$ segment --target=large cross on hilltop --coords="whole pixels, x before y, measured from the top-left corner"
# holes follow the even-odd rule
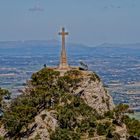
[[[68,35],[68,32],[65,32],[65,28],[62,28],[62,32],[58,32],[60,33],[58,34],[62,36],[62,42],[61,55],[60,60],[59,69],[66,70],[70,67],[69,66],[67,62],[67,58],[65,44],[65,36]]]

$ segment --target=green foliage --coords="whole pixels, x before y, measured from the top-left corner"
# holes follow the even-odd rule
[[[10,92],[8,90],[0,88],[0,96],[9,95],[10,95]]]
[[[117,121],[118,120],[121,122],[122,117],[126,114],[124,113],[128,113],[129,111],[129,106],[125,104],[120,104],[116,106],[114,110]]]
[[[109,111],[105,113],[104,116],[110,118],[110,119],[114,119],[114,115],[115,115],[114,111]]]
[[[5,138],[0,136],[0,140],[5,140]]]
[[[38,133],[35,138],[31,140],[40,140],[41,139]]]
[[[28,124],[34,121],[35,114],[36,116],[37,114],[37,108],[32,106],[33,105],[29,103],[27,98],[23,97],[24,98],[18,98],[18,100],[15,100],[15,101],[11,103],[11,107],[7,109],[4,113],[4,115],[2,121],[4,123],[5,127],[9,132],[9,133],[11,136],[15,136],[16,134],[20,134],[19,133],[23,128],[27,129],[28,128]]]
[[[60,75],[61,74],[57,71],[51,70],[53,69],[44,68],[38,72],[33,74],[31,77],[31,82],[33,86],[39,86],[43,87],[41,86],[45,87],[43,86],[50,88],[54,85],[52,84],[55,84],[56,81]]]
[[[99,76],[94,72],[90,75],[91,77],[89,78],[93,81],[99,81],[100,83],[101,80]]]
[[[96,117],[94,117],[94,113],[93,109],[86,105],[83,101],[83,100],[77,97],[73,96],[73,98],[70,103],[66,103],[64,106],[60,107],[57,108],[58,116],[58,122],[61,129],[68,129],[68,130],[80,132],[80,133],[84,131],[85,132],[90,130],[90,129],[95,127],[96,125]]]
[[[56,128],[58,129],[53,133],[52,134],[50,138],[52,139],[50,140],[80,140],[80,135],[79,134],[74,132],[75,131],[71,131],[67,129]]]
[[[62,78],[64,81],[64,88],[66,84],[69,90],[69,92],[73,92],[71,91],[74,90],[79,86],[77,86],[80,81],[81,83],[82,77],[82,73],[78,70],[73,70],[66,72],[63,78]],[[64,91],[66,92],[68,90],[65,89]]]
[[[116,118],[117,120],[117,118],[121,118],[121,121],[126,124],[129,135],[136,137],[134,136],[139,137],[140,137],[140,121],[137,120],[133,118],[134,119],[132,119],[125,114],[128,113],[133,113],[133,111],[129,109],[129,106],[125,104],[120,104],[116,106],[114,110],[114,111]]]
[[[107,134],[106,127],[106,126],[102,124],[98,124],[97,130],[97,134],[100,135],[106,135]]]
[[[99,123],[97,127],[97,134],[99,135],[103,135],[108,136],[108,135],[113,133],[114,129],[114,127],[111,122],[107,122],[103,123]]]
[[[69,70],[71,71],[67,71],[65,74],[66,76],[70,76],[72,78],[76,79],[77,77],[81,77],[82,74],[81,71],[77,70]]]
[[[123,114],[128,112],[129,108],[129,106],[125,104],[120,104],[115,107],[115,112],[119,114],[119,113],[123,113]]]
[[[11,94],[8,90],[0,88],[0,108],[3,109],[2,105],[3,106],[2,102],[4,97],[5,96],[10,97],[10,93]]]
[[[0,103],[1,105],[1,101],[2,101],[4,96],[10,96],[10,92],[8,90],[0,88]]]
[[[140,121],[137,120],[133,118],[134,119],[129,118],[127,115],[123,116],[122,121],[123,119],[123,121],[126,125],[129,133],[131,136],[135,136],[140,137]]]

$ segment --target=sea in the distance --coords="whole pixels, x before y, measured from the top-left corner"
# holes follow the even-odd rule
[[[89,47],[83,45],[75,44],[67,44],[68,60],[70,65],[75,66],[79,65],[79,62],[82,61],[87,64],[88,64],[89,70],[95,71],[101,77],[104,84],[108,89],[114,100],[115,104],[121,103],[125,103],[130,105],[130,107],[137,111],[140,111],[140,44],[130,44],[126,45],[116,44],[103,44],[99,46]],[[4,88],[8,88],[13,94],[12,95],[13,97],[18,95],[20,89],[22,89],[27,80],[29,80],[32,73],[37,71],[42,68],[45,63],[48,66],[56,66],[59,64],[60,48],[60,43],[56,42],[38,41],[28,41],[24,42],[18,41],[20,42],[0,42],[0,87]]]

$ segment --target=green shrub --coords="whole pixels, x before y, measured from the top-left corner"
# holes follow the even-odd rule
[[[122,120],[124,120],[122,121],[126,124],[128,132],[131,136],[133,136],[140,137],[140,121],[137,120],[133,118],[134,119],[129,118],[127,115],[123,116]]]
[[[80,140],[80,135],[79,134],[74,132],[75,131],[71,131],[67,129],[63,129],[59,128],[53,133],[52,133],[50,138],[52,139],[50,140]]]
[[[90,75],[90,79],[93,81],[99,81],[100,83],[101,80],[99,76],[94,72]]]
[[[11,93],[7,90],[5,89],[0,88],[0,107],[2,107],[2,101],[4,96],[10,96]]]

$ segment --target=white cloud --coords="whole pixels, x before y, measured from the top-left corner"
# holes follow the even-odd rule
[[[35,6],[31,8],[29,8],[29,11],[34,12],[43,12],[44,10],[44,8]]]

